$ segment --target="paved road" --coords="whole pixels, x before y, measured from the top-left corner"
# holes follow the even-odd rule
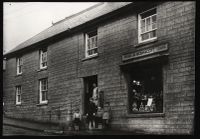
[[[5,125],[3,125],[3,136],[7,136],[20,135],[24,135],[39,136],[45,136],[45,134],[41,132],[32,130],[25,129],[11,126]]]

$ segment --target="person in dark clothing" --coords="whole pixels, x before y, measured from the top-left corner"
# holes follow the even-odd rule
[[[95,127],[95,116],[97,111],[97,107],[96,106],[93,102],[92,98],[90,98],[90,101],[88,109],[88,115],[89,129],[91,129]]]

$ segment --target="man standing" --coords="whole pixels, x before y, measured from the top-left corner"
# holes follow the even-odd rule
[[[97,110],[97,108],[93,102],[92,98],[90,98],[90,101],[88,109],[88,115],[89,129],[91,129],[95,127],[95,117]]]
[[[93,83],[93,92],[92,97],[93,101],[98,108],[98,106],[99,100],[98,102],[99,97],[98,92],[98,88],[96,84],[97,83]]]

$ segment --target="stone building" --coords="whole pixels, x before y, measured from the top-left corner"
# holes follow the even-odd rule
[[[161,134],[192,134],[194,131],[194,111],[195,89],[195,2],[183,2],[179,1],[175,2],[170,1],[168,2],[108,2],[100,3],[94,6],[76,14],[68,17],[52,25],[52,26],[26,41],[4,55],[6,59],[6,69],[4,72],[3,87],[4,103],[6,111],[6,116],[16,118],[44,122],[66,122],[69,113],[77,108],[81,110],[82,115],[87,114],[87,105],[92,92],[92,84],[96,83],[100,91],[103,92],[103,106],[106,107],[105,103],[109,102],[111,110],[111,128],[130,131],[139,130],[150,133]]]

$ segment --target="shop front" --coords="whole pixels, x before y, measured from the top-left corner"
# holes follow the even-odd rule
[[[164,112],[163,104],[164,82],[165,78],[164,71],[164,67],[168,62],[168,46],[167,44],[163,44],[161,45],[156,46],[149,48],[139,50],[135,52],[123,55],[122,58],[123,64],[120,65],[126,81],[128,94],[128,107],[127,105],[128,115],[134,116],[147,114],[156,115],[163,114]]]

